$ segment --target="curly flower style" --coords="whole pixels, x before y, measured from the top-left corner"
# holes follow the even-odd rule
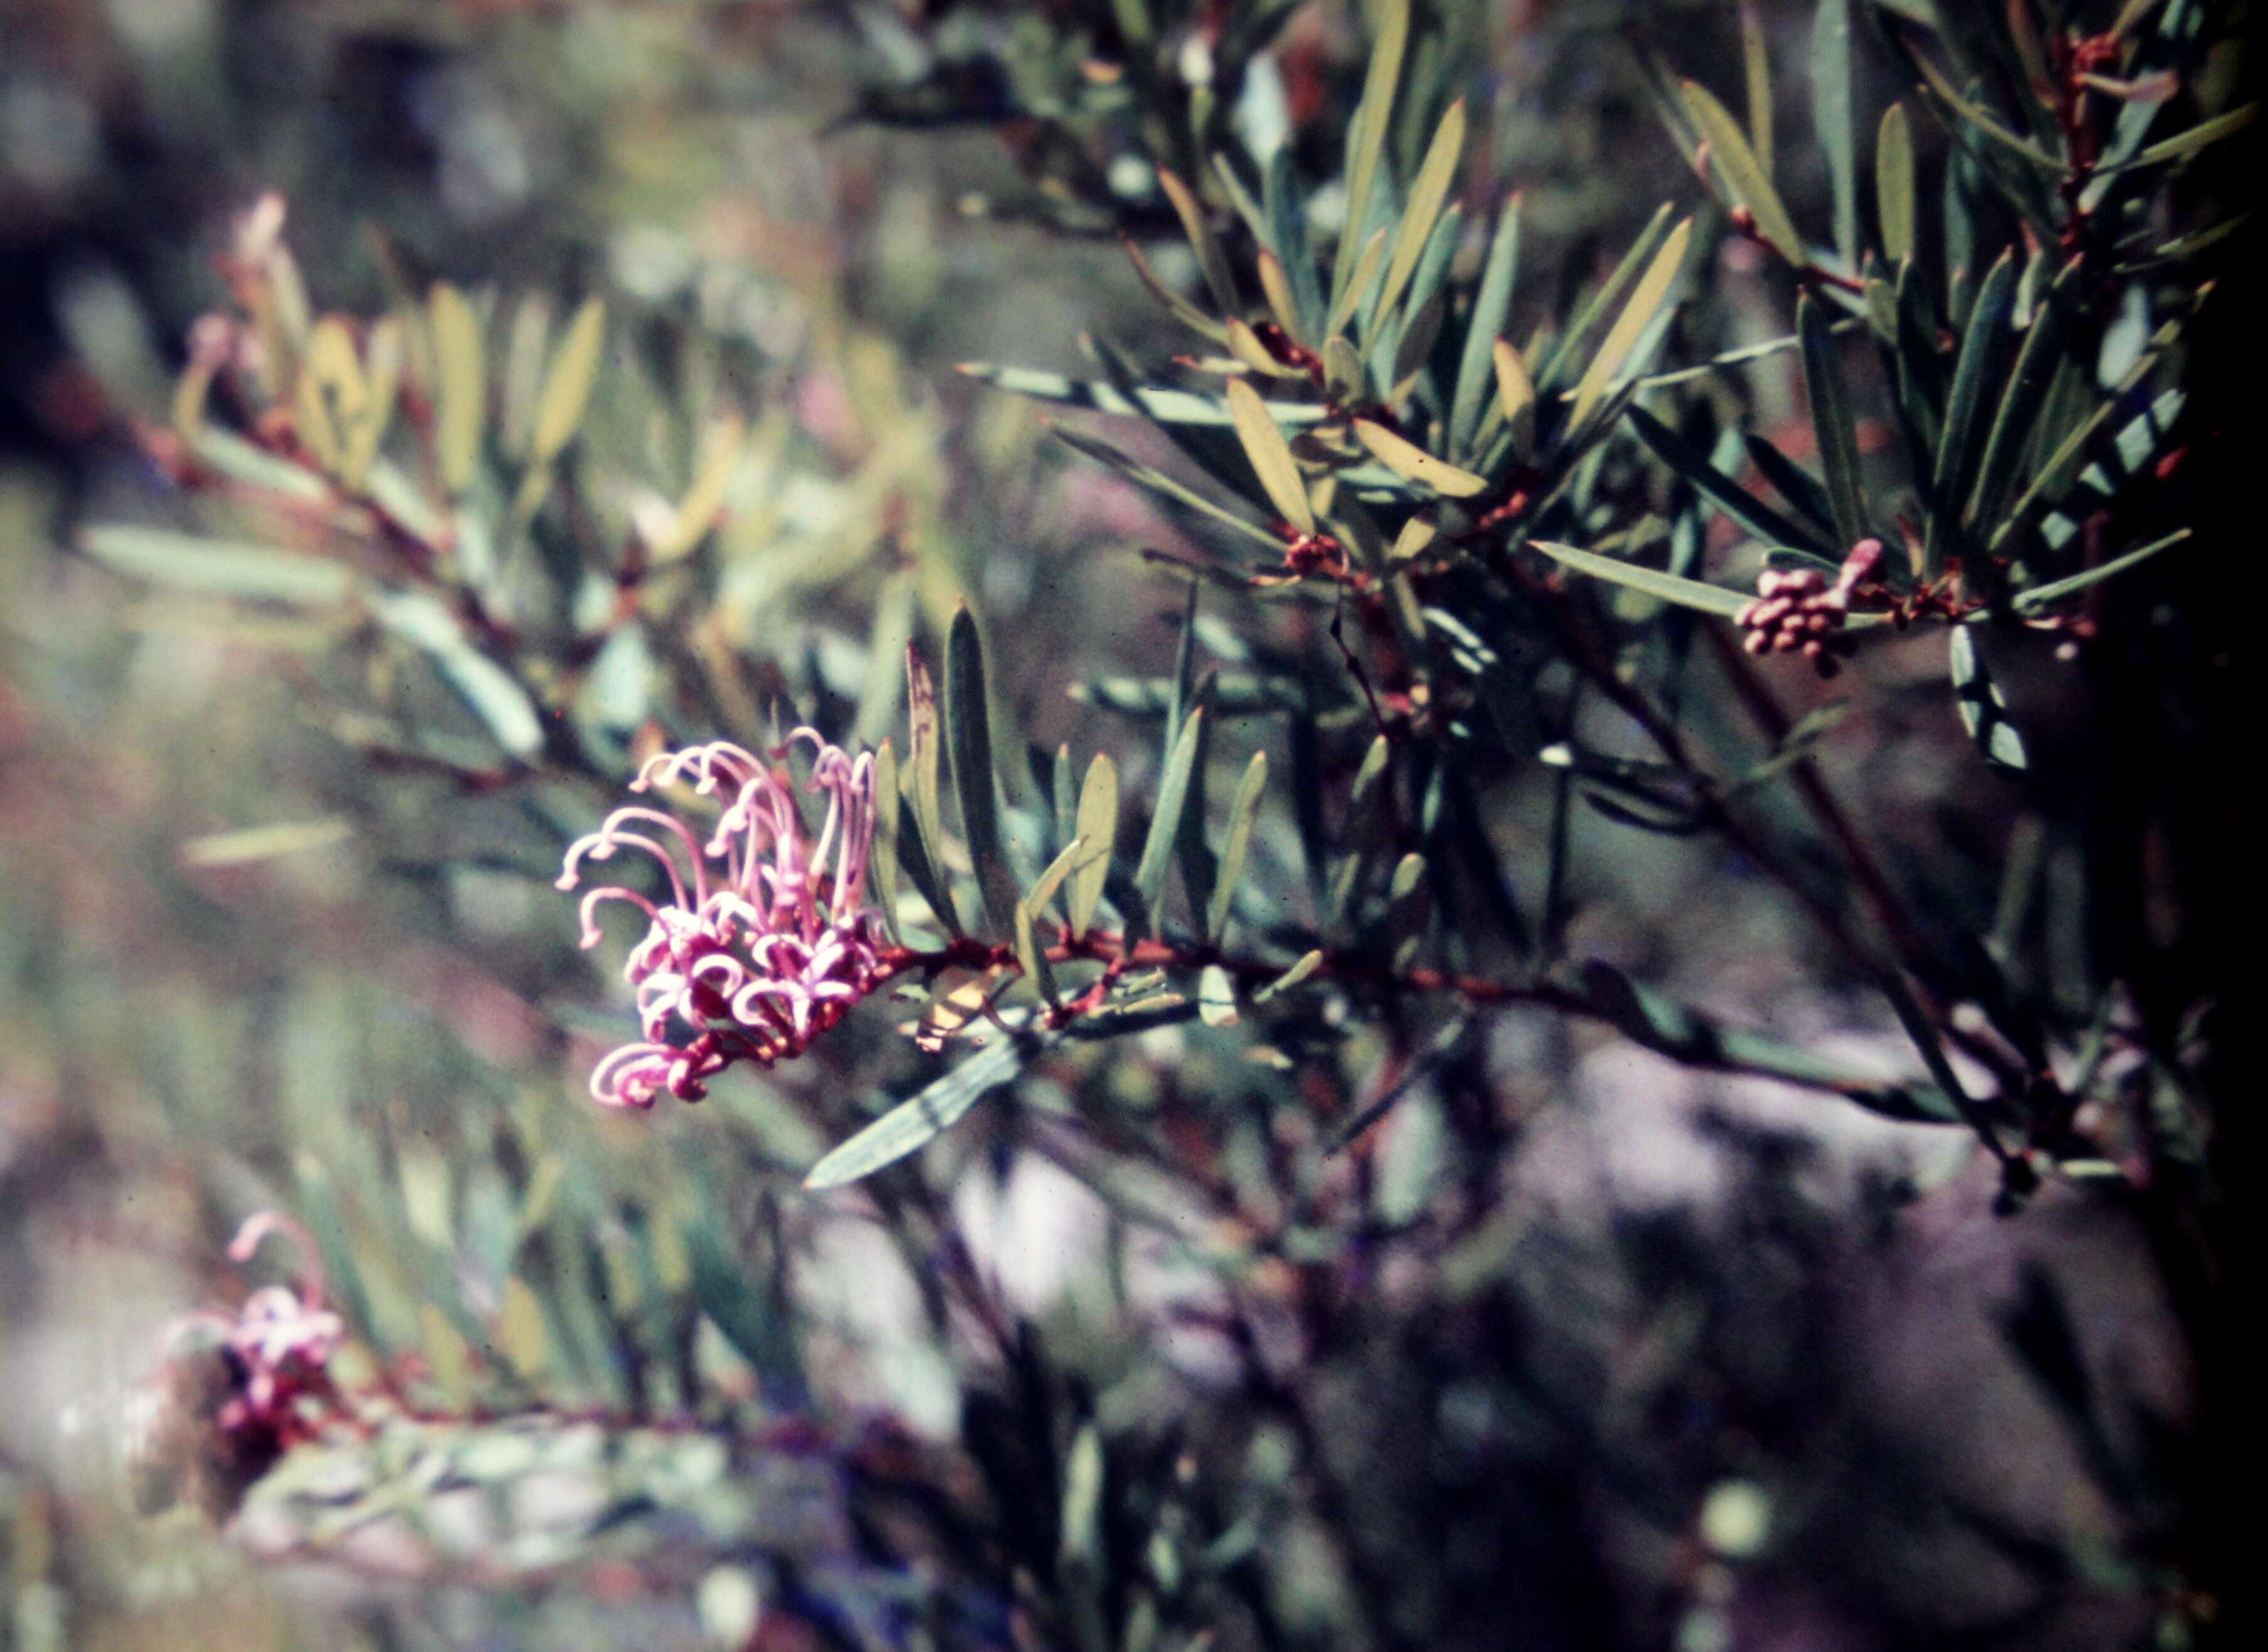
[[[828,798],[824,823],[813,837],[786,775],[740,746],[721,741],[657,756],[644,765],[630,789],[690,779],[696,792],[729,801],[707,841],[673,813],[644,805],[623,806],[568,849],[557,887],[571,892],[582,882],[584,863],[607,860],[625,847],[651,856],[665,871],[670,898],[660,905],[619,884],[593,886],[582,899],[582,946],[599,943],[598,907],[607,901],[626,902],[645,914],[647,929],[624,968],[635,992],[642,1037],[602,1058],[591,1076],[592,1095],[606,1105],[650,1107],[663,1090],[691,1102],[705,1094],[705,1081],[739,1059],[767,1065],[798,1055],[881,980],[880,912],[866,904],[866,875],[876,824],[873,755],[853,758],[805,727],[770,755],[783,760],[797,740],[808,739],[815,751],[807,789]]]

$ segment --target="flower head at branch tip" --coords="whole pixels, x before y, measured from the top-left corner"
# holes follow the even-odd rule
[[[646,923],[623,971],[633,989],[642,1037],[612,1050],[592,1072],[592,1095],[606,1105],[649,1107],[662,1092],[698,1100],[708,1079],[739,1060],[769,1065],[798,1055],[881,980],[880,915],[866,901],[866,877],[875,828],[875,769],[871,753],[854,758],[805,727],[764,760],[738,745],[720,741],[652,757],[630,784],[637,793],[679,783],[724,804],[715,827],[705,838],[676,815],[641,804],[618,809],[567,850],[557,887],[569,892],[581,885],[585,863],[608,861],[624,848],[659,863],[662,889],[655,899],[621,885],[594,885],[582,898],[581,945],[599,943],[598,908],[613,900],[637,910]],[[799,741],[813,749],[805,791],[825,801],[822,822],[814,833],[784,763]]]

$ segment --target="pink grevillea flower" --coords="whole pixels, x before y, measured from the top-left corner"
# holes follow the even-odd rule
[[[865,881],[875,826],[873,760],[869,753],[853,759],[809,729],[799,729],[771,758],[784,760],[796,741],[808,739],[814,753],[806,789],[826,798],[824,824],[812,833],[784,770],[731,743],[713,743],[652,758],[631,783],[633,791],[689,779],[695,791],[723,801],[724,812],[707,840],[671,812],[639,804],[619,809],[568,850],[557,887],[572,891],[582,882],[584,864],[633,848],[661,867],[666,894],[659,902],[620,884],[593,886],[582,899],[582,946],[598,943],[597,908],[608,900],[627,903],[645,916],[646,932],[630,953],[624,975],[634,989],[642,1036],[603,1057],[591,1076],[592,1094],[607,1105],[650,1106],[663,1090],[688,1101],[704,1094],[704,1081],[739,1059],[770,1064],[800,1054],[881,980],[880,914],[866,904]]]

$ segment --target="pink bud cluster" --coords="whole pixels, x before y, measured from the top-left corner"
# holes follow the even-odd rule
[[[1854,592],[1873,576],[1883,555],[1881,540],[1871,538],[1859,541],[1846,557],[1831,585],[1819,569],[1767,569],[1758,576],[1758,596],[1735,614],[1735,622],[1748,632],[1743,645],[1750,654],[1799,652],[1813,662],[1822,676],[1832,677],[1839,668],[1838,657],[1848,657],[1854,646],[1845,629]]]
[[[621,808],[568,849],[558,888],[576,889],[585,862],[607,860],[625,847],[652,859],[663,871],[667,896],[658,901],[618,884],[592,887],[582,900],[582,946],[599,943],[596,911],[603,902],[623,901],[644,914],[646,928],[624,971],[635,991],[642,1036],[600,1060],[590,1078],[593,1097],[608,1105],[649,1107],[664,1090],[688,1101],[700,1098],[709,1078],[740,1059],[767,1065],[800,1054],[882,980],[880,915],[865,902],[866,876],[875,826],[875,773],[871,753],[853,759],[809,729],[799,729],[768,763],[738,745],[719,742],[654,757],[644,766],[630,789],[689,781],[696,793],[718,798],[724,812],[705,841],[674,814],[646,805]],[[813,834],[782,763],[799,739],[814,748],[806,789],[826,798],[824,822]]]

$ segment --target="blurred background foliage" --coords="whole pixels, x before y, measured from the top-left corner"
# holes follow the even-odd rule
[[[2210,750],[2230,697],[2227,637],[2172,556],[2133,607],[2147,716],[2021,635],[1995,657],[2029,763],[2022,779],[1988,773],[1948,693],[1941,633],[1889,639],[1861,656],[1852,705],[1807,672],[1773,679],[1807,723],[1799,753],[1874,843],[1936,948],[1981,936],[2067,1072],[2102,1072],[2084,1165],[1997,1218],[2005,1191],[1962,1130],[1675,1062],[1611,984],[1632,980],[1898,1097],[1922,1074],[1866,974],[1753,858],[1710,834],[1637,831],[1597,702],[1532,613],[1490,637],[1528,707],[1506,745],[1568,757],[1478,767],[1470,806],[1502,877],[1445,885],[1416,921],[1445,966],[1591,963],[1589,1017],[1295,995],[1064,1046],[961,1127],[849,1195],[801,1178],[838,1142],[948,1066],[894,1030],[918,1001],[872,1003],[806,1059],[733,1074],[699,1108],[597,1109],[582,1085],[626,1022],[550,883],[564,845],[663,738],[757,743],[802,720],[905,753],[901,652],[940,657],[957,603],[982,635],[1011,804],[1046,814],[1037,753],[1112,753],[1131,798],[1154,796],[1192,690],[1176,653],[1216,676],[1215,817],[1255,748],[1279,775],[1237,921],[1286,958],[1329,925],[1314,826],[1337,852],[1369,829],[1366,811],[1432,819],[1439,798],[1364,775],[1370,726],[1326,606],[1207,586],[1192,622],[1184,563],[1221,567],[1219,530],[1049,441],[1041,414],[1181,475],[1171,433],[1060,412],[953,370],[1098,375],[1086,335],[1167,363],[1199,348],[1130,267],[1122,234],[1185,303],[1210,304],[1161,167],[1208,190],[1209,157],[1279,145],[1327,224],[1373,30],[1357,7],[793,4],[595,0],[9,0],[0,11],[0,1645],[11,1648],[2185,1646],[2235,1611],[2198,1526],[2204,1303],[2184,1260],[2203,1164],[2232,815],[2213,775],[2148,750],[2160,718]],[[1468,99],[1474,195],[1449,240],[1470,290],[1502,189],[1520,191],[1521,273],[1506,338],[1544,343],[1639,245],[1712,210],[1658,106],[1664,71],[1778,110],[1772,172],[1816,244],[1836,220],[1833,160],[1812,136],[1812,5],[1510,4],[1418,6],[1412,96],[1386,143],[1391,178],[1411,180],[1451,97]],[[306,1222],[346,1322],[340,1379],[383,1394],[379,1422],[299,1447],[227,1514],[130,1508],[138,1412],[168,1326],[295,1280],[285,1246],[239,1270],[222,1255],[253,1212]],[[314,395],[337,422],[329,453],[280,471],[257,405],[217,394],[184,415],[199,318],[303,281],[311,317],[355,318]],[[1709,319],[1664,367],[1783,339],[1793,288],[1719,213],[1701,234]],[[1759,434],[1820,462],[1795,352],[1712,375],[1675,415],[1690,440]],[[1580,487],[1641,554],[1703,509],[1635,441],[1599,442]],[[1904,97],[1922,177],[1959,173],[1870,8],[1856,7],[1859,130]],[[2183,60],[2185,120],[2242,108],[2242,6],[2172,8],[2206,16]],[[1693,642],[1641,591],[1601,612],[1627,680],[1648,682]],[[2247,135],[2161,195],[2169,235],[2213,227],[2251,153]],[[427,410],[355,459],[356,394],[392,373]],[[1363,944],[1404,941],[1408,892],[1367,863],[1352,905]],[[2106,902],[2104,796],[2170,798],[2147,820],[2116,824],[2140,870]],[[452,447],[447,328],[474,328],[477,430]],[[2169,283],[2191,297],[2253,245],[2242,225]],[[2022,241],[2005,204],[1944,217],[1992,247]],[[2210,468],[2177,508],[2199,525],[2235,521]],[[1934,208],[1918,215],[1932,267],[1959,262]],[[262,197],[285,203],[273,239],[247,239]],[[1799,875],[1831,880],[1834,857],[1806,838]],[[1895,418],[1862,417],[1877,475]]]

